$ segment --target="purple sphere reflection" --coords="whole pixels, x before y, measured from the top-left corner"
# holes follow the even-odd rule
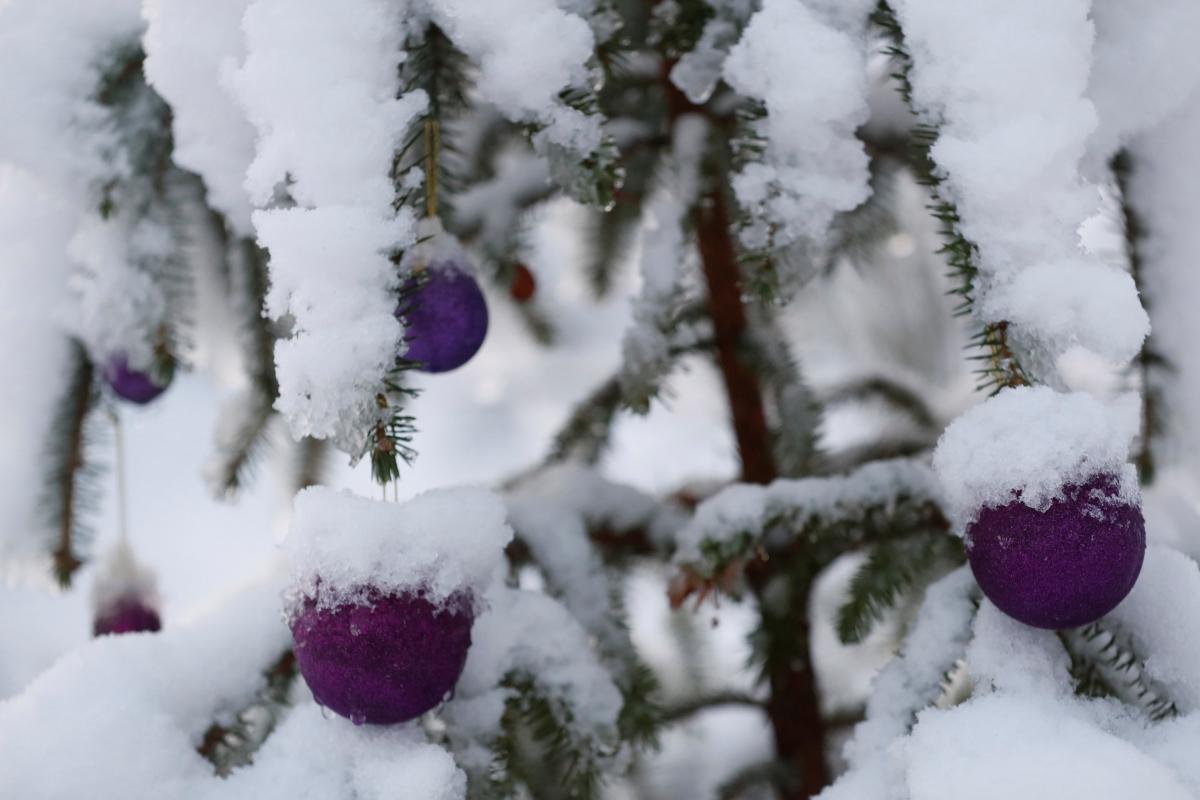
[[[469,597],[456,594],[439,608],[417,593],[382,596],[374,593],[366,604],[344,604],[321,610],[313,600],[307,598],[291,622],[297,663],[317,702],[357,724],[393,724],[414,719],[442,702],[460,677],[471,641],[471,628],[474,616]]]
[[[1091,623],[1113,609],[1131,590],[1141,569],[1145,548],[1145,527],[1139,505],[1120,499],[1118,478],[1101,474],[1084,483],[1064,486],[1064,497],[1053,501],[1045,511],[1038,511],[1017,500],[997,508],[985,508],[966,532],[970,566],[984,594],[1001,610],[1021,622],[1038,628],[1053,629],[1069,628]]]
[[[471,359],[483,343],[488,327],[488,311],[484,295],[471,273],[452,262],[433,263],[425,270],[419,283],[413,278],[406,285],[407,295],[397,308],[396,315],[405,321],[408,346],[404,358],[418,364],[418,369],[431,373],[440,373],[458,368]]]
[[[162,628],[159,613],[136,596],[123,596],[96,616],[93,625],[94,636],[143,632],[156,632]]]
[[[122,356],[113,356],[104,369],[104,378],[116,395],[135,404],[144,405],[155,399],[166,390],[168,384],[158,385],[149,374],[129,368],[126,358]]]

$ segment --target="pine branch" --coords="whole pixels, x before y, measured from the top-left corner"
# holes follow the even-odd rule
[[[554,796],[592,800],[599,797],[605,767],[615,755],[618,749],[615,741],[602,740],[578,730],[571,709],[563,700],[543,694],[532,676],[516,671],[505,677],[501,685],[513,690],[501,719],[501,734],[493,744],[493,763],[487,776],[474,776],[474,783],[484,782],[485,786],[472,786],[472,794],[477,797],[520,797],[518,786],[522,785],[536,797],[545,796],[535,789],[540,784],[554,786]],[[533,752],[525,753],[522,744],[527,735]]]
[[[962,299],[955,313],[965,315],[973,311],[978,270],[978,247],[961,233],[958,209],[944,194],[942,173],[932,158],[932,149],[938,137],[937,126],[921,122],[912,131],[910,164],[919,182],[927,188],[932,198],[929,210],[939,223],[944,243],[939,251],[945,258],[958,285],[951,291]],[[972,340],[972,345],[981,349],[981,354],[973,359],[981,362],[978,370],[979,388],[994,394],[1004,388],[1028,385],[1032,382],[1008,341],[1008,323],[1004,321],[986,322]],[[915,116],[919,116],[913,101],[911,75],[913,64],[898,18],[886,0],[881,0],[871,18],[889,43],[884,52],[892,59],[895,70],[892,75],[906,104]]]
[[[250,388],[246,396],[234,407],[229,407],[220,423],[224,440],[211,477],[217,496],[228,497],[234,495],[247,484],[268,443],[269,424],[275,417],[274,404],[279,392],[273,357],[275,335],[263,311],[268,284],[267,271],[267,253],[253,239],[244,238],[226,244],[233,286],[242,318],[242,344],[250,379]]]
[[[419,89],[424,91],[428,99],[426,112],[414,119],[393,158],[391,176],[396,189],[395,207],[411,206],[421,217],[434,210],[448,230],[453,228],[453,198],[462,188],[456,126],[469,105],[471,67],[469,61],[436,24],[430,23],[417,40],[406,43],[407,57],[400,65],[400,96]],[[410,176],[421,171],[421,180],[413,181]]]
[[[1152,331],[1147,336],[1134,363],[1141,384],[1142,416],[1140,438],[1134,460],[1137,466],[1141,483],[1146,486],[1153,482],[1156,471],[1156,462],[1153,448],[1155,442],[1165,430],[1163,390],[1156,374],[1160,369],[1170,371],[1173,366],[1157,351],[1156,340]],[[1142,255],[1142,244],[1145,237],[1144,225],[1132,201],[1130,185],[1135,164],[1128,150],[1123,149],[1116,154],[1109,164],[1119,191],[1125,247],[1131,273],[1143,306],[1150,313],[1152,299],[1144,289],[1145,265]]]
[[[265,686],[258,692],[254,701],[238,713],[230,725],[213,724],[209,727],[197,749],[199,753],[212,763],[217,775],[225,777],[238,768],[252,763],[254,754],[271,734],[288,705],[288,695],[298,673],[294,654],[289,648],[264,672]]]
[[[1059,636],[1071,660],[1070,671],[1075,683],[1076,693],[1088,697],[1111,697],[1138,708],[1152,720],[1157,721],[1178,716],[1179,710],[1165,689],[1146,674],[1144,668],[1145,659],[1137,653],[1133,640],[1116,625],[1106,620],[1101,620],[1083,627],[1059,632]]]
[[[664,720],[669,724],[683,721],[700,712],[713,708],[732,705],[749,707],[764,710],[764,704],[762,700],[750,694],[736,691],[726,691],[697,696],[671,706],[664,711]]]
[[[92,531],[87,518],[98,505],[103,490],[98,484],[102,469],[87,459],[91,441],[97,433],[93,414],[99,395],[94,383],[94,369],[83,347],[78,341],[71,340],[69,356],[70,377],[57,405],[45,459],[48,466],[40,504],[47,522],[56,535],[51,552],[54,575],[61,586],[69,586],[75,571],[82,565],[87,542],[91,539]]]
[[[963,563],[964,557],[960,539],[946,535],[945,530],[933,530],[926,533],[900,539],[881,541],[871,547],[868,556],[851,581],[847,599],[838,611],[836,626],[838,635],[843,644],[859,644],[898,602],[934,574]]]

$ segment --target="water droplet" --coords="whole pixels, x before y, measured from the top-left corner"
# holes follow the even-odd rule
[[[350,720],[355,726],[360,726],[366,723],[366,715],[359,711],[353,711],[350,715]]]
[[[333,718],[333,717],[329,709],[322,705],[319,705],[319,707],[321,714],[324,719],[329,720]]]

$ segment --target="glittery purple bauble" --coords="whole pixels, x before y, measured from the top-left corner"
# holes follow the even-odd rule
[[[1145,549],[1145,529],[1140,507],[1119,498],[1119,481],[1111,475],[1100,475],[1082,484],[1064,486],[1064,497],[1053,501],[1045,511],[1038,511],[1017,500],[997,508],[985,508],[966,532],[970,566],[984,594],[1001,610],[1021,622],[1039,628],[1054,629],[1069,628],[1091,623],[1113,609],[1131,590],[1140,571]]]
[[[395,314],[405,320],[408,346],[404,359],[417,363],[422,371],[433,373],[450,371],[466,363],[482,346],[488,327],[488,311],[484,295],[471,273],[450,262],[431,264],[424,272],[419,283],[411,280],[405,289],[412,294],[402,300]]]
[[[344,604],[321,610],[313,600],[307,598],[291,623],[298,665],[317,702],[357,724],[392,724],[414,719],[438,705],[453,688],[461,674],[471,642],[472,608],[467,595],[454,595],[440,609],[419,594],[372,596],[367,604]]]
[[[125,356],[116,356],[110,359],[104,370],[104,377],[116,395],[135,404],[147,404],[165,391],[167,385],[159,385],[146,373],[130,369]]]
[[[161,622],[158,612],[144,603],[135,596],[126,596],[119,599],[96,617],[93,626],[93,635],[98,636],[109,634],[121,634],[143,632],[155,632],[161,630]]]

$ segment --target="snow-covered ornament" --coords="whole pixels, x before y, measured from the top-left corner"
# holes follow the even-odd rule
[[[1052,629],[1072,628],[1092,622],[1115,608],[1132,589],[1142,566],[1146,543],[1144,522],[1139,503],[1122,497],[1118,476],[1098,474],[1084,483],[1063,487],[1063,494],[1043,510],[1033,509],[1018,499],[998,507],[981,509],[978,519],[966,529],[966,544],[970,565],[981,590],[1000,609],[1017,620],[1034,627]]]
[[[1085,393],[1061,394],[1044,387],[1008,389],[962,415],[945,432],[933,457],[954,526],[964,537],[970,565],[981,590],[1001,610],[1024,624],[1047,629],[1071,628],[1092,622],[1115,608],[1133,587],[1142,566],[1146,543],[1136,472],[1127,462],[1130,445],[1138,428],[1137,399],[1130,395],[1107,404]]]
[[[151,571],[137,561],[126,539],[122,536],[98,569],[93,587],[93,634],[96,636],[145,632],[156,632],[162,628],[155,577]]]
[[[466,255],[452,238],[443,232],[434,218],[421,221],[420,243],[411,250],[411,258],[405,258],[415,274],[405,282],[396,314],[404,323],[407,349],[402,356],[423,372],[440,373],[454,370],[469,361],[481,347],[487,332],[489,319],[487,304]]]
[[[164,392],[170,384],[169,376],[163,383],[157,376],[130,367],[124,354],[108,358],[103,370],[103,378],[115,395],[125,400],[138,405],[148,404]]]
[[[471,489],[429,492],[403,504],[376,501],[314,487],[297,495],[292,528],[285,543],[295,580],[287,608],[298,667],[318,703],[358,724],[395,724],[412,720],[433,709],[451,695],[467,661],[473,622],[511,534],[503,504],[488,491]]]
[[[385,595],[369,590],[366,597],[356,602],[342,602],[328,608],[322,607],[318,598],[307,598],[291,622],[298,665],[318,703],[358,724],[394,724],[414,719],[436,707],[451,693],[463,670],[470,644],[474,615],[471,598],[464,593],[437,605],[414,591]]]

